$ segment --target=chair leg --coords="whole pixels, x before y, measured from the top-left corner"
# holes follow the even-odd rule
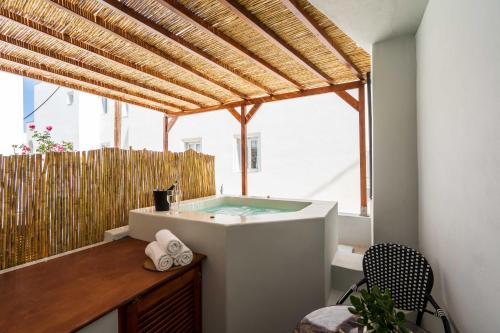
[[[424,312],[422,311],[418,311],[417,315],[416,324],[416,325],[420,327],[421,326]]]

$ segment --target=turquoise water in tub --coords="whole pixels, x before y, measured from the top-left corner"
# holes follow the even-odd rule
[[[297,210],[295,209],[272,208],[266,207],[262,207],[247,205],[237,205],[222,204],[211,207],[202,208],[195,211],[202,212],[213,214],[219,214],[235,216],[247,216],[265,214],[273,214],[277,213],[292,212]]]

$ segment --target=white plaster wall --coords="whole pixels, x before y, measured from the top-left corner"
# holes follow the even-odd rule
[[[44,129],[46,125],[54,125],[53,136],[58,142],[63,140],[73,142],[76,150],[85,150],[98,149],[105,145],[113,147],[114,143],[114,100],[108,100],[107,113],[103,110],[102,100],[100,96],[74,91],[74,101],[72,105],[68,105],[66,99],[67,92],[72,90],[61,88],[35,115],[35,123],[39,129]],[[133,105],[128,105],[128,113],[123,103],[122,116],[122,143],[121,148],[127,149],[131,147],[135,149],[162,150],[163,146],[163,113],[149,110]],[[38,105],[53,92],[56,86],[46,83],[39,83],[35,89],[35,105]]]
[[[411,34],[415,34],[422,18],[428,0],[359,0],[355,1],[351,0],[311,0],[310,2],[326,15],[341,29],[357,43],[370,52],[373,44],[379,41],[386,40],[396,37]]]
[[[22,77],[14,75],[8,73],[0,72],[0,148],[0,155],[9,155],[13,154],[12,145],[16,144],[18,145],[25,142],[23,131],[23,81]]]
[[[79,98],[79,129],[78,127],[79,135],[79,150],[89,150],[101,148],[100,127],[101,127],[100,118],[102,111],[102,106],[101,97],[94,95],[75,91],[75,95],[78,94]]]
[[[418,237],[417,199],[418,195],[417,174],[416,112],[416,79],[415,40],[413,35],[396,38],[376,43],[373,47],[373,223],[373,235],[375,243],[382,242],[396,242],[416,248]]]
[[[433,266],[437,284],[434,293],[450,315],[455,326],[455,332],[499,332],[500,322],[498,311],[498,300],[500,296],[500,247],[499,243],[500,227],[498,212],[500,200],[500,64],[500,2],[496,0],[485,0],[478,2],[462,0],[431,0],[417,34],[419,181],[419,238],[420,248]]]
[[[282,197],[287,198],[306,198],[320,200],[333,200],[339,202],[339,211],[346,212],[359,213],[359,157],[358,134],[358,113],[333,93],[310,97],[264,104],[248,125],[248,134],[258,133],[261,137],[261,171],[248,173],[249,195]],[[236,169],[235,135],[240,135],[240,125],[227,111],[219,111],[180,118],[170,132],[169,143],[170,151],[184,151],[184,139],[202,137],[202,152],[216,156],[216,180],[218,190],[223,185],[225,194],[241,194],[241,175]]]
[[[103,108],[100,116],[100,139],[101,145],[110,147],[114,147],[114,103],[116,103],[112,100],[108,100],[107,105],[107,112],[105,113]]]
[[[35,112],[34,117],[34,122],[38,130],[45,130],[45,127],[49,125],[53,126],[52,136],[56,142],[65,141],[73,142],[75,150],[79,150],[79,116],[78,112],[79,108],[79,94],[75,91],[67,88],[61,87],[44,105]],[[52,94],[57,87],[56,85],[46,83],[36,84],[34,91],[34,105],[37,107]],[[67,92],[73,91],[74,97],[72,105],[67,105]]]
[[[160,112],[146,109],[138,106],[129,105],[129,110],[127,120],[124,116],[124,122],[127,121],[129,133],[129,146],[131,146],[135,149],[145,149],[159,151],[163,151],[163,120],[164,114]],[[123,140],[125,140],[125,132],[122,135]]]

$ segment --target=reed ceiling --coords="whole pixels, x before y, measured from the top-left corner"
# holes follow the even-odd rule
[[[251,104],[257,100],[270,100],[293,97],[348,88],[350,83],[363,81],[371,67],[369,54],[359,47],[329,19],[305,0],[32,0],[1,0],[0,5],[0,70],[9,72],[99,95],[174,115],[188,114],[242,104]]]

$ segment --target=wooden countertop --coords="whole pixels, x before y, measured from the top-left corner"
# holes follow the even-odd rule
[[[144,250],[147,243],[136,239],[126,238],[123,239],[16,270],[0,275],[0,333],[57,333],[74,332],[158,285],[175,278],[202,261],[204,255],[196,255],[192,263],[185,267],[168,272],[152,272],[141,268],[145,258]]]

